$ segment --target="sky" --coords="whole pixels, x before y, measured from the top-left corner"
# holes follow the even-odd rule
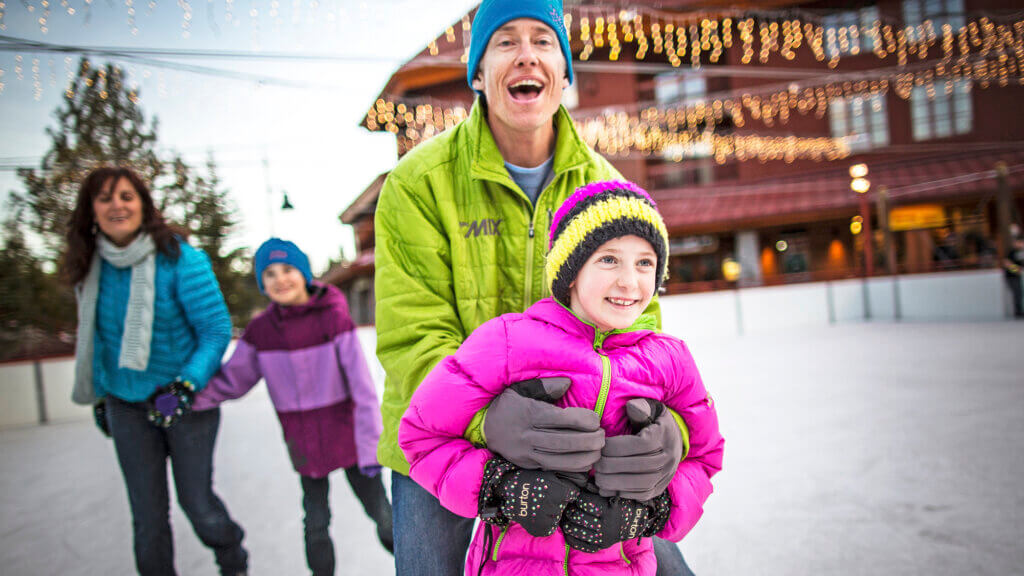
[[[255,247],[272,235],[294,240],[310,256],[315,273],[323,272],[331,258],[356,256],[352,231],[338,220],[339,215],[378,174],[392,168],[397,159],[395,138],[387,133],[370,133],[358,124],[392,73],[475,5],[475,0],[239,0],[179,1],[115,0],[2,0],[1,36],[65,45],[329,55],[346,57],[340,61],[265,60],[159,57],[176,63],[239,72],[288,83],[232,79],[117,59],[138,86],[144,115],[158,118],[158,142],[163,158],[177,152],[198,169],[212,152],[222,181],[242,220],[229,245]],[[0,52],[0,167],[15,164],[37,167],[51,143],[44,130],[57,125],[54,115],[71,72],[77,68],[79,54]],[[14,170],[0,170],[0,192],[5,200],[9,191],[22,189]],[[280,211],[285,191],[295,210]]]

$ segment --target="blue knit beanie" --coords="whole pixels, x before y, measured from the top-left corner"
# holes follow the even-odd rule
[[[301,272],[305,278],[307,287],[312,283],[313,278],[308,257],[292,242],[276,238],[271,238],[263,243],[256,252],[254,260],[254,270],[260,293],[264,292],[262,276],[264,270],[270,265],[276,263],[288,264]]]
[[[521,18],[529,18],[542,22],[551,28],[556,34],[566,62],[566,71],[569,84],[573,83],[572,57],[569,40],[564,26],[563,13],[563,5],[561,0],[483,0],[473,20],[469,55],[467,69],[467,80],[471,88],[481,59],[494,32],[509,21]]]

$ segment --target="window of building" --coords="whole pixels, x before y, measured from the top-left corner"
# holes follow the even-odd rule
[[[957,134],[965,134],[971,132],[973,122],[970,89],[970,82],[963,80],[945,82],[937,82],[932,87],[924,86],[916,86],[912,89],[910,99],[913,140],[923,140],[944,138]]]
[[[873,51],[876,33],[875,23],[879,21],[879,11],[877,5],[868,5],[857,9],[838,12],[825,16],[822,23],[824,29],[826,53],[830,58],[842,55],[856,55],[863,51],[868,52]]]
[[[903,11],[904,21],[907,28],[907,39],[912,42],[919,41],[924,30],[918,28],[928,21],[932,22],[932,32],[937,36],[942,35],[943,25],[950,24],[954,34],[965,25],[964,0],[903,0]]]
[[[664,147],[661,151],[661,157],[668,162],[686,162],[685,168],[668,171],[657,178],[659,185],[671,187],[712,182],[712,163],[702,161],[711,157],[712,149],[710,140],[697,140],[688,145],[672,145]],[[707,95],[707,79],[699,74],[687,73],[667,73],[659,75],[655,78],[655,98],[660,105],[668,106],[683,102],[691,103],[699,101]]]
[[[887,146],[890,142],[887,112],[884,95],[874,95],[832,99],[829,105],[829,114],[831,134],[834,138],[847,138],[851,151],[858,152],[869,149]]]
[[[667,151],[663,151],[664,165],[671,167],[667,170],[649,175],[651,185],[655,188],[676,188],[708,184],[714,182],[714,161],[710,158],[710,154],[699,155],[686,155],[682,157],[674,157]]]
[[[703,76],[692,74],[683,74],[670,73],[658,75],[655,79],[655,97],[659,104],[670,104],[682,101],[702,98],[707,95],[707,81]]]

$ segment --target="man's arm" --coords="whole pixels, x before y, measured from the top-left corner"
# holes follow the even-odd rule
[[[411,186],[393,172],[384,183],[375,214],[375,275],[377,355],[387,375],[383,412],[386,436],[390,424],[402,416],[415,389],[436,364],[455,352],[465,337],[456,307],[449,239],[441,221],[438,208],[426,182]]]

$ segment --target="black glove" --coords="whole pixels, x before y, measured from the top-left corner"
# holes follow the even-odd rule
[[[591,553],[610,547],[619,542],[653,536],[663,528],[668,519],[670,501],[666,492],[652,501],[643,502],[617,497],[610,498],[583,491],[578,497],[565,511],[560,525],[567,545],[574,549]]]
[[[109,423],[107,419],[107,408],[105,398],[100,398],[93,404],[93,413],[95,425],[107,438],[111,437],[111,433],[109,427]]]
[[[164,428],[170,428],[187,413],[191,410],[195,394],[193,385],[189,382],[177,379],[167,385],[156,389],[147,402],[149,409],[147,415],[148,420],[157,427]]]
[[[515,383],[499,395],[488,407],[484,421],[484,435],[489,449],[521,468],[553,470],[564,472],[588,472],[601,455],[600,451],[605,442],[604,431],[600,426],[600,418],[594,411],[576,407],[560,408],[551,404],[565,394],[571,384],[568,378],[542,378]]]
[[[667,408],[660,402],[646,398],[634,398],[626,403],[627,414],[633,434],[606,438],[601,458],[594,466],[594,480],[603,496],[618,496],[639,501],[647,501],[664,492],[677,471],[683,455],[684,446],[678,423]]]
[[[533,537],[545,537],[554,533],[565,509],[580,493],[574,485],[559,478],[552,472],[521,469],[500,458],[492,458],[486,465],[480,493],[479,514],[483,520],[496,525],[505,526],[511,521],[518,523]]]

